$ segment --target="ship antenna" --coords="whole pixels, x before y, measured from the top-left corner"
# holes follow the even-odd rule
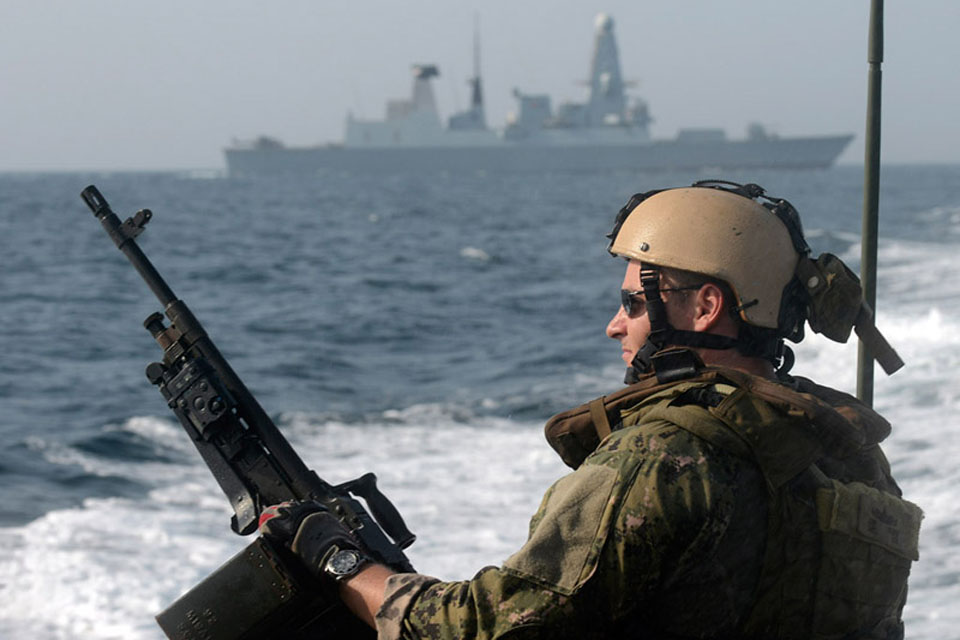
[[[869,25],[867,118],[865,141],[865,172],[862,223],[861,272],[864,300],[872,309],[876,309],[876,286],[879,202],[880,166],[881,80],[881,68],[883,60],[883,0],[872,0]],[[857,397],[866,404],[872,407],[874,392],[874,363],[872,355],[861,339],[858,349]]]
[[[475,12],[474,17],[473,78],[471,80],[472,93],[471,100],[471,106],[475,108],[482,108],[483,104],[480,65],[480,49],[479,26],[479,14]]]

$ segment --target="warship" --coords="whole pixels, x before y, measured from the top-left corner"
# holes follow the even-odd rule
[[[514,89],[517,107],[500,130],[487,127],[479,65],[479,42],[474,32],[474,64],[469,109],[452,115],[444,125],[436,105],[431,81],[440,74],[435,64],[414,64],[412,94],[409,99],[388,101],[383,120],[361,120],[348,114],[343,142],[312,146],[288,146],[266,135],[249,142],[235,142],[224,151],[229,175],[235,177],[290,173],[309,174],[339,169],[351,172],[451,172],[552,170],[577,171],[774,168],[822,168],[830,166],[853,138],[850,134],[808,137],[781,137],[767,132],[760,124],[751,124],[743,139],[729,139],[724,130],[709,128],[681,129],[673,139],[653,139],[648,131],[652,119],[645,101],[627,98],[611,16],[603,14],[596,17],[588,100],[583,103],[564,102],[553,108],[549,94],[528,94]]]

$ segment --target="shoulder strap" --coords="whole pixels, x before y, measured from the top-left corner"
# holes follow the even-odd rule
[[[810,423],[812,431],[823,447],[832,454],[842,456],[849,455],[862,447],[865,442],[864,433],[827,402],[812,394],[794,390],[778,382],[730,369],[721,369],[721,375],[739,387],[764,400],[787,415],[804,417]]]
[[[566,464],[572,468],[577,469],[585,458],[593,452],[604,438],[620,426],[620,412],[660,392],[684,382],[706,381],[716,379],[716,372],[703,372],[705,373],[686,380],[661,383],[654,374],[646,376],[639,381],[616,392],[596,399],[556,415],[549,419],[544,428],[545,435],[548,442]]]
[[[661,382],[652,374],[612,394],[606,395],[552,417],[544,427],[546,439],[567,465],[576,469],[610,432],[619,427],[621,411],[634,406],[656,394],[682,383],[697,383],[726,382],[757,396],[785,414],[805,417],[818,443],[827,450],[843,455],[856,451],[865,443],[864,433],[832,406],[811,393],[797,391],[777,382],[731,369],[718,367],[704,367],[695,375],[679,381]],[[734,401],[720,405],[730,408]]]
[[[612,431],[610,423],[604,406],[603,397],[592,400],[588,404],[590,417],[598,437],[600,441],[607,437]]]

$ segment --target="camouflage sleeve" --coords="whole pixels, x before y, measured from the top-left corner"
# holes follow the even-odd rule
[[[551,486],[531,524],[530,536],[525,545],[499,568],[488,567],[466,582],[441,582],[424,576],[408,575],[394,577],[388,585],[385,602],[378,615],[379,638],[427,638],[434,640],[461,638],[608,637],[661,589],[715,550],[716,541],[725,530],[735,490],[736,465],[689,433],[666,423],[617,431],[576,471]]]
[[[404,625],[404,619],[412,603],[424,588],[440,581],[429,576],[417,574],[397,574],[388,578],[386,587],[384,600],[376,616],[376,622],[378,638],[398,638],[403,637]]]

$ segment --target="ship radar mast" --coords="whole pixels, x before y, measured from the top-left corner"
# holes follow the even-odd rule
[[[474,26],[473,71],[473,76],[469,82],[471,89],[471,108],[480,110],[481,122],[483,119],[483,108],[482,85],[480,67],[480,59],[479,18],[475,15]]]
[[[614,21],[609,15],[601,13],[596,17],[594,48],[590,77],[590,95],[588,107],[588,121],[590,125],[596,126],[604,124],[619,124],[623,122],[626,106],[623,81],[620,68],[618,51],[613,31]]]
[[[475,14],[474,23],[473,46],[473,75],[468,81],[471,91],[470,107],[465,111],[452,115],[449,120],[449,129],[454,130],[486,130],[485,113],[483,103],[482,80],[481,81],[480,59],[479,18]]]

